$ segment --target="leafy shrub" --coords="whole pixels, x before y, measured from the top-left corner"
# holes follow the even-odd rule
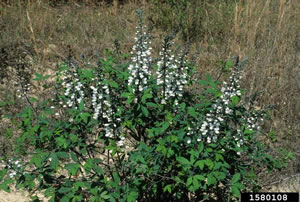
[[[193,67],[184,59],[188,51],[184,50],[180,55],[172,55],[171,50],[173,35],[169,35],[163,41],[159,60],[151,59],[150,34],[146,29],[140,16],[135,39],[136,45],[132,48],[131,61],[120,62],[114,53],[108,54],[106,58],[100,59],[96,68],[87,63],[83,69],[74,60],[64,61],[57,75],[56,97],[51,100],[38,101],[37,109],[30,105],[16,117],[21,134],[16,142],[15,155],[13,159],[3,158],[7,166],[0,171],[1,190],[9,191],[9,184],[16,183],[16,188],[24,188],[33,193],[44,190],[44,195],[54,201],[196,201],[215,198],[221,201],[239,198],[241,191],[258,189],[256,172],[259,167],[265,166],[270,170],[282,168],[290,154],[279,159],[275,159],[269,154],[271,150],[260,141],[258,127],[263,115],[263,111],[257,111],[241,101],[244,91],[240,89],[239,83],[244,62],[236,61],[229,61],[226,67],[233,72],[228,82],[224,82],[220,90],[220,82],[214,81],[209,74],[206,80],[194,81],[190,78],[194,74]],[[187,87],[196,84],[205,85],[205,90],[198,94],[191,93]],[[48,78],[36,73],[36,81]],[[34,195],[33,200],[38,201],[38,197]]]

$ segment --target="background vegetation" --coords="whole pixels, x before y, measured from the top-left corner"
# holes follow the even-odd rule
[[[216,80],[225,65],[225,61],[235,55],[249,58],[249,63],[245,72],[243,84],[248,90],[248,95],[257,95],[257,106],[270,107],[274,108],[269,113],[269,119],[263,128],[270,137],[267,141],[275,147],[289,148],[296,156],[294,162],[290,164],[288,169],[276,174],[271,178],[265,179],[263,171],[260,175],[264,186],[278,180],[278,176],[289,176],[300,172],[300,123],[300,81],[299,61],[300,57],[300,20],[299,1],[280,0],[276,1],[266,0],[237,1],[197,0],[186,1],[172,0],[161,1],[157,0],[98,1],[94,0],[79,1],[8,1],[1,1],[0,16],[0,114],[15,114],[25,103],[18,96],[16,81],[20,76],[29,81],[33,72],[52,75],[54,80],[54,73],[61,61],[71,55],[79,60],[83,55],[90,61],[97,61],[95,56],[104,54],[106,49],[114,49],[114,42],[119,42],[121,52],[129,52],[134,42],[132,38],[135,32],[136,20],[135,10],[142,7],[146,20],[146,24],[153,24],[153,52],[158,53],[162,37],[176,28],[179,32],[174,44],[191,43],[191,56],[190,60],[197,64],[197,77],[203,78],[208,71]],[[6,141],[6,137],[2,136],[10,123],[8,119],[2,118],[0,125],[0,141],[1,155],[9,153],[14,143]],[[52,93],[36,84],[31,87],[30,94],[48,96]]]

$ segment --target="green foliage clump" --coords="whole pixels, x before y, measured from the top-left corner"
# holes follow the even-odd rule
[[[239,87],[243,62],[237,61],[229,61],[226,66],[232,73],[229,81],[222,86],[208,74],[206,80],[194,81],[190,78],[194,73],[193,67],[184,59],[188,51],[184,50],[180,55],[173,55],[171,49],[173,35],[166,37],[163,41],[160,57],[156,61],[151,58],[150,35],[140,19],[137,30],[136,43],[132,50],[130,62],[119,61],[123,57],[117,53],[110,53],[95,66],[85,63],[84,69],[72,60],[64,61],[57,75],[56,97],[51,100],[38,101],[37,107],[30,105],[17,116],[21,133],[16,142],[15,155],[13,159],[2,158],[7,166],[0,170],[0,188],[6,191],[10,190],[9,185],[15,183],[17,188],[24,188],[34,193],[45,190],[44,195],[52,201],[197,201],[204,199],[233,200],[240,197],[241,191],[258,189],[256,169],[264,165],[270,170],[282,168],[287,160],[286,156],[281,159],[275,159],[269,154],[271,150],[259,140],[259,124],[264,114],[241,102],[244,91]],[[188,90],[189,86],[197,84],[204,85],[205,91],[200,94],[193,94]],[[48,78],[37,74],[36,81]],[[34,195],[33,200],[38,201],[38,197]]]

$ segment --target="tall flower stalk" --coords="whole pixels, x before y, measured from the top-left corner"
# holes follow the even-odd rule
[[[148,31],[146,31],[146,26],[143,25],[143,23],[141,11],[138,10],[137,13],[138,17],[139,17],[136,35],[135,40],[135,45],[133,46],[131,54],[134,55],[131,57],[132,63],[133,64],[130,64],[128,68],[130,75],[128,79],[128,85],[132,87],[133,91],[136,95],[140,95],[143,90],[147,89],[148,81],[150,77],[151,73],[150,74],[150,69],[152,61],[151,54],[151,47],[149,47],[151,43],[149,39],[150,39],[150,35]],[[135,101],[136,103],[138,98],[136,98]]]
[[[69,62],[68,68],[65,69],[62,73],[62,82],[61,84],[65,89],[64,95],[67,101],[66,103],[68,107],[77,109],[80,102],[81,103],[82,102],[84,104],[83,100],[85,96],[84,91],[84,87],[79,78],[77,68],[72,62]]]
[[[226,135],[226,127],[231,127],[230,130],[236,132],[231,134],[232,136],[231,138],[235,140],[237,146],[240,147],[244,144],[243,131],[248,130],[252,131],[256,131],[259,127],[259,123],[262,119],[262,115],[259,111],[255,111],[252,109],[247,110],[249,111],[244,112],[240,118],[240,123],[236,125],[230,122],[231,116],[235,116],[237,115],[234,109],[235,106],[241,97],[240,81],[241,77],[242,67],[238,59],[233,67],[232,75],[230,77],[228,82],[223,82],[223,86],[221,89],[221,96],[212,104],[212,108],[209,112],[205,114],[204,118],[201,124],[193,123],[194,129],[188,128],[187,136],[195,135],[198,143],[199,142],[203,141],[209,144],[213,142],[216,142],[221,139]]]
[[[114,105],[112,97],[112,89],[110,85],[109,84],[109,80],[105,79],[104,72],[99,68],[96,74],[96,76],[93,80],[94,86],[90,86],[90,87],[92,91],[92,106],[94,110],[93,117],[93,119],[100,121],[103,125],[105,136],[105,137],[110,138],[119,138],[120,134],[118,130],[117,129],[120,124],[121,120],[120,118],[115,118],[114,115],[116,111],[113,105]],[[118,143],[119,146],[123,146],[123,138],[121,138],[121,139]]]
[[[229,105],[233,97],[236,96],[239,98],[241,96],[240,85],[239,83],[241,78],[239,64],[238,66],[238,62],[234,67],[232,75],[230,76],[229,83],[225,82],[223,82],[223,86],[221,90],[222,94],[219,99],[217,99],[215,103],[212,106],[212,110],[210,110],[210,112],[206,114],[205,118],[201,126],[200,130],[202,137],[206,137],[206,139],[207,143],[211,143],[212,139],[215,143],[216,142],[220,133],[220,127],[224,124],[227,117],[231,115],[233,113],[232,109],[230,109]]]
[[[158,69],[157,70],[157,85],[162,88],[161,95],[161,104],[166,104],[168,99],[175,98],[174,104],[178,106],[178,99],[181,99],[183,95],[183,90],[184,86],[187,82],[188,77],[187,72],[188,68],[185,63],[185,57],[187,53],[183,53],[180,57],[178,55],[178,58],[171,54],[171,47],[173,43],[172,39],[174,38],[174,34],[172,34],[165,38],[163,44],[162,50],[160,53],[160,58],[157,64]]]

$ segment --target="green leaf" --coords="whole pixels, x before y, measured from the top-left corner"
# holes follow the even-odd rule
[[[82,111],[84,110],[84,104],[82,100],[79,104],[79,110]],[[80,115],[81,115],[81,114],[80,113]]]
[[[244,132],[245,135],[250,135],[254,134],[254,131],[247,128],[246,128]]]
[[[226,177],[225,173],[216,171],[212,173],[214,174],[213,175],[220,181],[225,179]]]
[[[190,165],[191,164],[186,158],[182,157],[177,157],[177,161],[182,164],[185,165]]]
[[[233,65],[232,60],[231,60],[227,61],[227,62],[225,66],[225,70],[230,70],[230,67],[234,66]]]
[[[202,171],[203,169],[205,164],[205,160],[198,160],[195,164],[195,166],[198,166]]]
[[[181,109],[184,110],[185,110],[186,106],[186,103],[181,103],[180,106]]]
[[[118,83],[114,81],[110,81],[109,84],[110,86],[114,88],[118,88],[119,87]]]
[[[55,138],[57,142],[57,144],[60,148],[62,145],[65,149],[67,146],[67,141],[64,137],[60,136],[60,137]]]
[[[50,156],[51,159],[48,160],[51,160],[50,163],[51,168],[55,169],[53,170],[57,170],[57,169],[59,166],[59,159],[58,159],[56,154],[54,153],[53,152]]]
[[[173,154],[174,156],[174,151],[172,149],[168,149],[167,152],[167,156],[168,158],[172,156]]]
[[[75,182],[74,185],[74,190],[77,191],[80,187],[84,188],[85,187],[85,183],[81,181],[77,181],[79,182]]]
[[[82,76],[85,78],[93,78],[93,71],[89,69],[81,69]]]
[[[76,163],[69,163],[65,165],[65,169],[67,169],[70,175],[75,176],[77,175],[80,167],[81,167],[80,164]]]
[[[128,98],[128,97],[132,96],[132,94],[128,92],[123,92],[121,95],[122,98]]]
[[[237,187],[241,190],[245,189],[245,186],[243,184],[239,183],[236,183],[233,185]]]
[[[78,141],[79,140],[77,136],[71,133],[70,134],[70,138],[73,143],[77,143]]]
[[[50,197],[54,197],[55,193],[55,191],[53,187],[49,187],[51,188],[46,189],[44,193],[44,194],[47,198]]]
[[[4,190],[6,192],[10,193],[10,189],[9,185],[13,183],[13,179],[12,178],[8,178],[10,179],[6,179],[3,183],[0,184],[0,190]]]
[[[164,192],[168,191],[170,194],[172,190],[171,191],[172,185],[170,184],[166,186],[165,186],[163,190]]]
[[[70,155],[71,155],[71,159],[76,162],[78,162],[78,159],[75,153],[73,152],[71,152]]]
[[[204,147],[204,145],[202,141],[201,141],[199,145],[198,146],[198,152],[201,153],[203,151]]]
[[[118,186],[120,183],[120,179],[117,173],[115,172],[114,171],[113,176],[114,180],[117,184]]]
[[[41,153],[37,153],[39,154],[34,155],[30,162],[31,163],[33,163],[36,167],[40,168],[42,166],[41,162],[42,162],[41,156],[43,155]]]
[[[213,169],[214,165],[213,161],[209,159],[207,159],[206,158],[205,163],[209,168],[211,171]]]
[[[148,117],[149,115],[149,113],[146,107],[142,106],[141,105],[142,112],[145,117]]]
[[[207,79],[208,80],[206,81],[213,82],[213,79],[209,73],[206,74]]]
[[[216,161],[222,160],[223,162],[224,160],[224,159],[222,155],[217,153],[216,156]]]
[[[38,73],[33,74],[37,77],[32,80],[38,81],[45,80],[49,78],[51,76],[49,75],[44,76]]]
[[[193,181],[193,177],[190,177],[187,179],[186,186],[190,186],[191,185]]]
[[[171,112],[167,111],[165,117],[165,118],[170,124],[173,120],[173,116]]]
[[[206,178],[202,175],[196,175],[193,177],[200,181],[205,181]]]
[[[178,141],[178,137],[177,136],[171,135],[170,137],[170,141],[173,142],[177,143]]]
[[[126,104],[128,104],[132,103],[133,99],[133,97],[128,97],[126,101]]]
[[[150,98],[154,97],[152,96],[153,95],[149,93],[149,90],[151,89],[147,89],[144,93],[144,94],[141,99],[142,103],[145,104],[147,99]]]
[[[86,155],[87,153],[87,151],[85,147],[83,148],[81,148],[80,151],[83,155]]]
[[[198,84],[203,85],[209,85],[209,82],[205,80],[200,80],[199,79]]]
[[[233,185],[231,188],[231,190],[234,196],[238,197],[239,199],[241,196],[241,194],[239,188],[237,186]]]
[[[194,177],[193,180],[193,186],[194,190],[197,190],[199,187],[200,186],[197,178]]]
[[[83,199],[82,194],[78,195],[77,195],[74,194],[73,198],[71,197],[72,198],[72,202],[76,202],[84,200]],[[73,195],[73,194],[72,193],[72,195]]]
[[[207,175],[207,184],[209,185],[213,185],[217,183],[216,179],[211,173]]]
[[[197,114],[194,108],[192,107],[188,107],[188,114],[194,118],[198,117],[197,116]]]
[[[0,101],[0,107],[5,107],[3,106],[9,105],[7,104],[9,103]]]
[[[152,102],[148,102],[145,104],[149,107],[157,108],[157,104],[156,104]]]
[[[238,96],[233,96],[229,99],[231,99],[233,106],[235,106],[239,103],[240,99]]]
[[[241,176],[240,177],[240,173],[236,173],[236,175],[235,173],[232,179],[232,182],[233,184],[238,182],[239,181]]]
[[[130,192],[130,193],[128,197],[127,196],[127,201],[130,202],[135,202],[138,196],[138,193],[134,191]]]
[[[214,95],[217,96],[219,95],[219,91],[217,89],[213,88],[209,88],[205,90],[205,93],[209,93]]]
[[[29,100],[31,102],[38,102],[39,100],[33,97],[30,97]]]
[[[109,199],[110,197],[107,193],[109,192],[105,191],[101,193],[100,197],[103,199]]]
[[[160,144],[159,146],[158,144],[158,146],[155,151],[161,152],[159,151],[161,151],[164,156],[167,152],[167,150],[165,146]]]
[[[167,122],[163,122],[162,127],[160,129],[160,134],[162,134],[169,128],[170,124]]]
[[[88,113],[80,113],[80,116],[84,123],[87,123],[88,121],[88,117],[90,117],[90,114]]]
[[[1,170],[0,171],[0,182],[1,182],[7,173],[8,171],[8,169],[3,169]]]
[[[60,158],[65,159],[69,158],[69,154],[66,152],[56,152],[57,157]]]
[[[67,193],[72,191],[72,188],[68,187],[62,187],[57,191],[60,193]]]

